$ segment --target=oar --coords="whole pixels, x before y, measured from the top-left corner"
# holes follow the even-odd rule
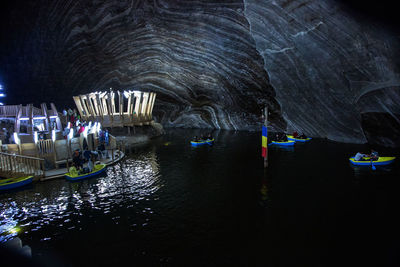
[[[373,165],[372,158],[370,159],[371,161],[371,166],[372,170],[376,170],[376,167]]]

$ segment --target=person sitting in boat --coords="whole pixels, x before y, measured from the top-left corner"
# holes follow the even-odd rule
[[[78,170],[83,167],[82,158],[81,160],[81,155],[78,149],[74,151],[73,158],[73,163],[74,165]]]
[[[292,135],[293,135],[294,138],[297,138],[299,136],[297,131],[294,131]]]
[[[368,155],[358,152],[357,153],[354,157],[354,160],[357,161],[361,161],[365,160],[364,158]]]
[[[91,157],[89,161],[88,162],[88,171],[89,173],[93,171],[94,169],[94,165],[95,159],[94,155],[91,155]]]
[[[84,150],[83,155],[84,158],[87,163],[90,159],[91,155],[91,151],[87,150]]]
[[[194,136],[193,140],[194,142],[198,142],[199,140],[200,139],[196,136]]]
[[[378,152],[372,149],[371,148],[371,152],[369,156],[372,160],[373,161],[377,161],[379,158]]]
[[[213,138],[210,132],[207,137],[208,140],[212,140]]]

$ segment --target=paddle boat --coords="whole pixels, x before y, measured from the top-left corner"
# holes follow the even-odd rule
[[[311,140],[313,138],[296,138],[292,135],[287,135],[288,140],[291,140],[297,142],[307,142]]]
[[[96,164],[93,171],[89,173],[84,173],[80,174],[76,171],[72,173],[66,173],[65,176],[67,180],[71,181],[75,181],[84,179],[95,176],[103,172],[106,168],[106,164]]]
[[[12,178],[4,179],[0,179],[0,191],[16,188],[21,187],[28,184],[31,184],[33,180],[33,176],[23,176],[25,177]]]
[[[200,146],[208,144],[209,145],[213,145],[214,141],[214,137],[213,139],[209,139],[196,141],[191,141],[191,145],[194,146]]]
[[[296,141],[289,140],[287,141],[271,141],[270,145],[286,146],[294,146],[295,142]]]
[[[365,157],[363,158],[364,160],[357,161],[353,158],[355,157],[350,157],[349,160],[353,165],[362,166],[379,166],[391,164],[395,159],[397,157],[379,157],[378,160],[375,160],[371,161],[369,157]]]

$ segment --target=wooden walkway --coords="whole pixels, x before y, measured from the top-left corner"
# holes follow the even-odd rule
[[[42,181],[51,180],[54,179],[59,178],[63,178],[66,173],[68,172],[67,168],[58,168],[60,169],[47,170],[44,177],[39,180]],[[114,161],[112,156],[111,155],[111,149],[109,152],[110,157],[108,158],[103,159],[99,160],[101,164],[105,164],[108,166],[116,163],[120,161],[125,155],[125,153],[119,150],[114,151]]]

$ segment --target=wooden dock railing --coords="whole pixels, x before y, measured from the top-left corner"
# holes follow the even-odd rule
[[[45,175],[44,163],[44,159],[33,157],[12,154],[0,152],[0,176],[8,178],[15,177],[19,177],[27,175],[32,175],[36,177],[44,177]]]

